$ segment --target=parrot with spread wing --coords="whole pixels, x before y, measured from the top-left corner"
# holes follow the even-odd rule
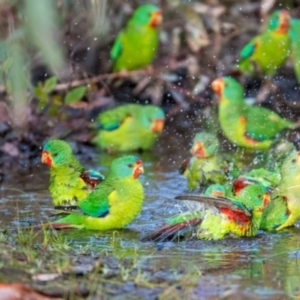
[[[96,122],[99,130],[97,134],[93,140],[101,149],[105,149],[109,152],[117,152],[139,150],[147,150],[151,148],[164,128],[165,116],[163,110],[159,107],[152,105],[126,104],[104,112],[100,114]]]
[[[254,184],[246,187],[240,191],[236,197],[228,198],[213,197],[204,195],[181,195],[176,197],[176,200],[195,201],[210,207],[204,210],[194,211],[167,219],[167,225],[165,225],[143,238],[143,241],[150,240],[158,241],[173,240],[183,237],[188,238],[195,236],[199,239],[214,240],[224,239],[228,234],[237,237],[251,237],[256,235],[259,228],[264,208],[267,206],[270,200],[270,194],[267,188],[259,184]]]
[[[290,21],[290,16],[288,11],[284,10],[277,10],[270,17],[267,29],[257,36],[252,39],[241,51],[239,61],[238,69],[248,75],[252,75],[259,71],[268,76],[273,76],[284,63],[290,55],[290,39],[289,35]]]
[[[144,169],[141,160],[135,156],[130,155],[118,158],[112,161],[109,174],[103,183],[97,187],[90,193],[86,199],[78,203],[79,212],[73,212],[51,224],[45,224],[45,226],[59,229],[62,228],[81,228],[93,230],[101,230],[118,229],[123,228],[132,222],[140,213],[142,208],[144,197],[143,187],[139,180],[139,176],[143,173]]]
[[[155,57],[157,52],[159,41],[159,34],[158,27],[162,21],[162,15],[160,10],[157,6],[150,4],[146,4],[137,8],[124,29],[118,34],[111,51],[111,58],[113,62],[113,69],[115,72],[127,70],[128,71],[144,68],[150,65]]]
[[[294,129],[300,125],[290,121],[281,117],[277,114],[263,107],[257,106],[251,106],[245,103],[244,95],[244,91],[242,87],[237,81],[230,77],[222,77],[212,81],[212,88],[219,97],[218,116],[220,126],[224,134],[232,143],[245,148],[257,150],[265,150],[269,149],[276,134],[285,129]]]
[[[95,187],[104,180],[104,176],[99,172],[95,170],[86,170],[80,163],[73,154],[73,152],[69,144],[61,140],[57,140],[53,139],[46,142],[43,147],[41,161],[50,167],[50,184],[49,188],[52,198],[53,205],[59,209],[67,209],[77,205],[80,201],[84,200]]]

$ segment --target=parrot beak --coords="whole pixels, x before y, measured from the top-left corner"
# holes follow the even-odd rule
[[[202,143],[200,142],[196,142],[193,146],[191,150],[192,155],[193,155],[200,159],[206,157],[206,154]]]
[[[224,82],[222,78],[217,78],[219,79],[215,79],[211,84],[211,86],[213,90],[217,95],[221,96],[224,86]]]
[[[164,127],[164,119],[159,119],[155,120],[152,127],[152,131],[153,133],[157,133],[157,134],[162,132]]]
[[[52,165],[52,158],[50,153],[44,150],[42,153],[41,162],[49,166],[50,168]]]
[[[138,160],[135,165],[134,169],[134,173],[133,176],[135,179],[139,177],[140,175],[144,173],[144,169],[142,163],[142,161],[140,160]]]
[[[279,30],[278,28],[277,33],[281,34],[285,34],[289,31],[290,19],[290,15],[288,11],[284,10],[282,10],[279,15]]]
[[[270,203],[271,199],[271,197],[270,193],[265,193],[263,196],[263,208],[264,208]]]
[[[151,16],[150,25],[152,27],[156,27],[161,24],[163,19],[161,11],[155,11],[157,12],[153,12]]]

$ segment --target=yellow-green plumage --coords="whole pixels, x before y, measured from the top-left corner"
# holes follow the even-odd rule
[[[142,208],[144,196],[143,188],[138,178],[143,171],[142,163],[136,156],[126,156],[114,160],[111,165],[110,172],[105,181],[94,190],[86,199],[77,204],[82,213],[73,213],[63,218],[56,221],[53,226],[62,224],[82,228],[94,230],[106,230],[123,228],[133,221],[139,214]]]
[[[95,143],[101,148],[111,152],[119,152],[137,150],[139,149],[146,150],[150,149],[156,141],[164,126],[165,115],[161,108],[151,105],[126,104],[128,105],[123,105],[100,114],[97,120],[97,124],[99,131],[93,141]]]
[[[50,184],[49,188],[52,198],[53,206],[58,207],[62,206],[66,207],[75,205],[86,198],[96,185],[104,180],[104,176],[97,171],[91,170],[85,170],[73,154],[70,146],[65,142],[61,140],[48,140],[43,147],[42,162],[46,164],[50,167]]]
[[[257,70],[262,72],[263,74],[271,76],[275,74],[278,69],[280,68],[290,55],[290,39],[288,34],[290,18],[289,13],[285,10],[274,11],[269,20],[268,28],[261,34],[253,38],[242,50],[240,54],[240,61],[238,67],[241,71],[249,75],[254,75]]]
[[[276,230],[278,231],[290,226],[294,225],[300,218],[300,197],[299,199],[300,191],[300,152],[294,151],[284,159],[281,168],[281,181],[277,188],[272,192],[271,202],[266,208],[263,213],[263,216],[261,224],[261,229],[270,230]]]
[[[300,82],[300,20],[298,19],[292,19],[291,22],[289,34],[291,46],[291,55],[293,60],[294,66],[295,71],[298,82]]]
[[[226,165],[224,161],[221,157],[218,152],[219,148],[219,142],[217,137],[213,134],[206,132],[202,132],[197,134],[194,138],[193,143],[191,150],[192,156],[188,161],[187,166],[183,166],[181,171],[183,175],[187,180],[189,190],[193,190],[198,189],[202,186],[206,186],[212,183],[224,183],[226,179],[225,173]]]
[[[129,71],[146,67],[151,64],[156,55],[159,41],[157,26],[161,21],[161,16],[158,6],[148,4],[138,7],[124,29],[119,33],[113,46],[111,53],[111,57],[113,61],[113,71],[120,71],[125,70]]]
[[[219,120],[220,126],[224,134],[230,141],[239,146],[250,149],[265,150],[269,149],[276,135],[281,131],[285,129],[295,129],[299,125],[283,118],[274,112],[259,106],[251,106],[245,103],[243,87],[235,80],[229,77],[222,77],[212,81],[212,86],[214,90],[219,96],[218,118]]]
[[[151,233],[143,239],[149,240],[163,241],[170,238],[174,239],[182,237],[191,237],[195,236],[199,239],[218,240],[223,238],[228,235],[232,235],[236,237],[251,237],[256,235],[261,221],[263,208],[269,203],[270,197],[267,189],[263,185],[255,184],[246,187],[240,192],[238,196],[229,199],[214,197],[208,197],[204,195],[182,195],[175,198],[179,200],[185,200],[196,201],[209,207],[204,210],[192,211],[176,217],[168,219],[168,224]]]

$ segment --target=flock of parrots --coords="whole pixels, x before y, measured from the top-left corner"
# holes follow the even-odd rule
[[[267,167],[243,171],[221,152],[217,135],[203,131],[195,135],[191,149],[191,157],[182,163],[180,171],[187,181],[188,190],[198,192],[179,196],[175,199],[196,203],[197,208],[167,219],[164,226],[145,236],[143,240],[161,241],[195,237],[201,239],[218,240],[228,235],[239,237],[255,236],[259,230],[278,231],[295,224],[300,218],[300,154],[291,142],[275,137],[284,129],[295,129],[300,124],[292,122],[265,108],[246,104],[243,88],[237,81],[230,77],[220,77],[211,83],[212,88],[219,99],[218,110],[218,117],[220,128],[229,141],[244,149],[268,151]],[[138,177],[144,172],[142,161],[134,155],[122,156],[112,161],[109,173],[106,177],[95,170],[86,170],[75,157],[70,146],[62,140],[49,140],[44,144],[41,161],[50,167],[50,190],[54,207],[64,211],[65,216],[46,226],[57,228],[67,228],[72,227],[95,230],[103,230],[124,228],[140,214],[144,199],[144,191]],[[98,130],[93,142],[101,149],[110,152],[120,152],[151,149],[164,127],[165,116],[162,109],[153,105],[126,104],[100,114],[96,121]],[[270,18],[268,28],[260,35],[252,39],[241,51],[238,69],[251,76],[258,71],[268,76],[272,76],[289,56],[293,57],[297,77],[300,81],[300,20],[292,19],[287,11],[281,10],[273,13]],[[143,5],[136,10],[124,29],[118,35],[111,52],[114,71],[132,70],[149,66],[155,57],[159,41],[158,34],[158,26],[162,20],[161,10],[153,5]]]

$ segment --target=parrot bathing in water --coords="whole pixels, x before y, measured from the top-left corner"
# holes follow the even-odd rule
[[[42,154],[41,161],[50,167],[50,184],[49,188],[55,208],[66,209],[78,204],[82,200],[86,199],[90,192],[100,183],[104,180],[104,176],[96,170],[86,170],[79,162],[73,154],[72,150],[68,143],[61,140],[49,140],[44,144]]]
[[[238,69],[248,75],[252,75],[256,73],[256,71],[261,71],[264,75],[273,76],[284,63],[290,55],[290,39],[289,35],[290,21],[290,16],[288,11],[284,10],[277,10],[270,17],[267,29],[261,34],[253,38],[242,50],[240,54]]]
[[[109,174],[103,183],[97,187],[90,193],[86,199],[78,203],[79,213],[72,212],[67,216],[60,219],[53,223],[42,225],[54,228],[81,228],[93,230],[101,230],[118,229],[123,228],[133,221],[139,214],[142,208],[144,197],[143,187],[139,180],[139,176],[144,172],[141,160],[134,156],[130,155],[114,159],[111,165]]]
[[[152,105],[126,104],[102,113],[99,116],[97,120],[97,125],[99,131],[93,141],[95,143],[101,148],[106,150],[109,152],[117,152],[139,150],[139,149],[146,150],[150,149],[156,141],[159,135],[162,131],[164,127],[165,115],[162,109],[159,107]]]
[[[266,230],[274,230],[279,231],[285,228],[293,225],[300,220],[300,152],[293,151],[283,160],[281,167],[281,180],[279,184],[272,194],[270,203],[263,212],[262,222],[261,223],[260,228]]]
[[[113,69],[115,72],[127,70],[127,71],[145,68],[151,64],[156,55],[159,42],[159,37],[158,26],[162,21],[162,16],[161,12],[157,6],[149,4],[138,7],[124,29],[118,34],[111,51],[111,58],[113,61]]]
[[[193,156],[189,159],[184,161],[181,166],[180,171],[187,180],[189,190],[193,190],[198,189],[202,186],[206,186],[212,183],[224,183],[226,180],[226,176],[225,172],[226,166],[225,161],[220,157],[219,153],[219,142],[217,136],[211,133],[205,132],[201,132],[196,134],[193,140],[193,143],[190,151]]]
[[[236,194],[241,192],[245,187],[259,182],[265,186],[270,188],[274,191],[271,194],[271,200],[268,206],[263,211],[260,229],[267,230],[274,230],[279,231],[285,228],[293,225],[300,220],[300,201],[299,197],[300,191],[300,153],[294,149],[285,156],[280,164],[280,177],[278,174],[262,169],[255,169],[236,180],[233,185],[233,193]]]
[[[230,141],[239,146],[250,149],[261,150],[265,150],[269,149],[276,134],[285,129],[296,129],[299,125],[281,117],[277,114],[263,107],[257,106],[251,106],[245,103],[244,95],[244,91],[241,85],[235,80],[229,77],[222,77],[212,81],[212,87],[215,93],[219,96],[218,117],[221,128],[224,134]]]
[[[255,184],[244,187],[235,197],[227,198],[214,197],[202,195],[184,195],[178,196],[174,199],[195,201],[209,206],[206,210],[192,211],[178,216],[172,217],[167,220],[167,224],[143,238],[143,241],[150,240],[158,241],[173,240],[184,236],[186,238],[195,236],[199,239],[214,240],[222,239],[228,235],[232,235],[238,237],[251,237],[256,235],[259,228],[264,208],[267,206],[270,200],[270,195],[268,189],[262,185],[258,184]]]

